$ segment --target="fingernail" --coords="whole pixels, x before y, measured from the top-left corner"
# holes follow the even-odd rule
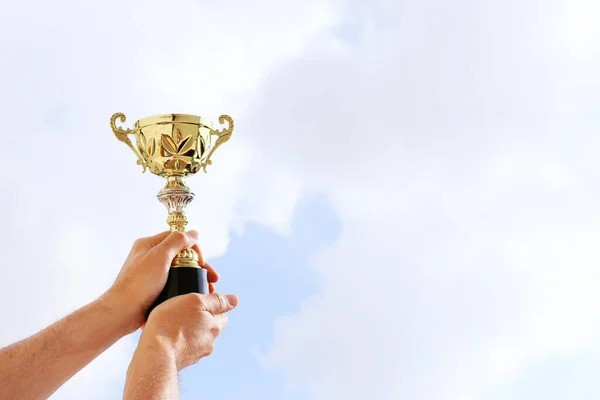
[[[238,297],[235,295],[229,294],[225,295],[225,296],[228,302],[231,307],[235,307],[238,305],[239,301]]]
[[[198,240],[199,236],[198,232],[194,230],[189,230],[191,231],[186,232],[187,235],[191,240],[196,241]]]

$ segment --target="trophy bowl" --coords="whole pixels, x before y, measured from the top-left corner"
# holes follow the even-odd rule
[[[111,127],[116,138],[127,145],[138,157],[137,163],[143,167],[143,172],[149,169],[151,173],[166,178],[166,185],[157,195],[158,200],[165,205],[169,213],[167,221],[171,231],[185,232],[188,222],[184,209],[193,200],[194,195],[184,181],[185,177],[194,174],[212,164],[211,156],[220,145],[228,141],[231,136],[234,126],[232,118],[223,114],[219,118],[220,125],[227,122],[227,126],[221,130],[215,130],[211,122],[206,118],[187,114],[163,114],[143,118],[136,121],[133,129],[124,129],[116,125],[118,119],[123,124],[126,120],[124,113],[114,113],[110,121]],[[166,286],[148,313],[161,302],[178,295],[192,292],[197,293],[208,293],[208,284],[206,278],[206,270],[198,263],[199,257],[193,249],[184,249],[172,261]],[[127,135],[134,135],[136,140],[135,147]]]
[[[138,164],[143,165],[144,171],[148,168],[152,173],[164,177],[182,177],[196,173],[202,168],[206,171],[206,167],[212,163],[210,158],[216,149],[230,138],[233,127],[233,120],[227,115],[220,116],[218,121],[222,124],[228,122],[228,127],[221,131],[213,129],[212,122],[205,118],[187,114],[164,114],[143,118],[136,121],[133,130],[126,130],[116,127],[116,119],[125,122],[126,118],[123,113],[115,113],[111,119],[111,125],[117,138],[130,146],[138,157]],[[137,149],[132,144],[127,137],[128,134],[135,134]],[[217,140],[212,141],[215,135]]]

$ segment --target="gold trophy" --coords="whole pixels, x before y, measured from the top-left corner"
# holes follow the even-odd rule
[[[219,130],[213,129],[213,124],[205,118],[186,114],[167,114],[148,117],[136,121],[133,129],[123,129],[115,125],[118,119],[122,124],[127,120],[123,113],[115,113],[110,120],[112,130],[117,138],[131,148],[138,158],[137,163],[142,166],[144,173],[148,168],[153,174],[166,178],[166,185],[157,195],[158,200],[166,206],[169,214],[167,220],[171,231],[185,232],[188,221],[185,214],[185,208],[193,200],[194,195],[184,181],[185,177],[194,174],[212,164],[211,157],[215,150],[230,138],[234,127],[233,119],[226,115],[220,115],[219,122],[222,126],[227,121],[227,126]],[[204,294],[208,293],[207,273],[198,263],[198,256],[192,248],[180,252],[172,262],[166,286],[148,313],[159,304],[172,297],[192,292]],[[127,135],[134,135],[136,139],[135,147]]]

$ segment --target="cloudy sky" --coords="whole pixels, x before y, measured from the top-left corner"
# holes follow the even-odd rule
[[[202,249],[223,277],[218,290],[240,294],[241,302],[211,357],[181,373],[182,398],[327,400],[332,399],[484,400],[525,399],[595,399],[599,397],[600,351],[600,144],[600,4],[591,0],[453,0],[378,0],[136,1],[75,2],[5,1],[0,5],[1,206],[0,297],[0,347],[27,336],[98,296],[111,284],[135,238],[165,230],[166,209],[154,198],[164,182],[137,167],[133,153],[113,137],[108,121],[112,112],[126,112],[129,125],[139,118],[160,113],[229,114],[237,121],[233,138],[216,153],[210,172],[188,179],[197,197],[189,207],[190,226],[200,231]],[[57,392],[53,399],[120,399],[126,369],[138,337],[136,333],[118,343]]]

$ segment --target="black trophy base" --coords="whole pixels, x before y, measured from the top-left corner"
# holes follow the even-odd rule
[[[207,270],[202,268],[192,267],[172,267],[169,271],[168,279],[164,288],[152,306],[148,309],[147,316],[156,307],[167,300],[176,296],[190,293],[209,294],[209,288],[207,280]]]

